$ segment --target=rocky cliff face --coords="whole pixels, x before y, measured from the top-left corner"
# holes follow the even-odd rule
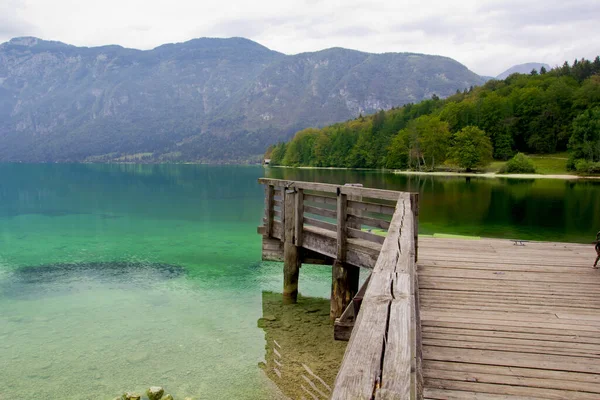
[[[247,39],[196,39],[184,43],[163,45],[152,50],[143,51],[113,46],[86,48],[32,38],[17,38],[0,45],[0,161],[186,161],[231,162],[256,159],[273,142],[286,139],[296,130],[309,126],[319,126],[430,97],[434,93],[442,97],[469,86],[482,83],[483,79],[452,59],[416,54],[371,54],[337,48],[289,56],[268,49]]]

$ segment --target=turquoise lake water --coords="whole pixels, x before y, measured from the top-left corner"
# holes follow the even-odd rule
[[[155,165],[0,165],[0,399],[111,399],[126,390],[141,390],[152,385],[161,385],[178,398],[243,399],[276,399],[284,397],[279,384],[259,366],[266,356],[265,330],[256,323],[263,315],[265,292],[280,292],[282,283],[281,264],[260,262],[260,236],[255,233],[263,215],[263,191],[256,181],[260,176],[337,183],[362,183],[366,186],[421,192],[420,233],[441,233],[591,243],[600,227],[600,183],[591,181],[527,180],[401,176],[372,171],[266,169],[256,166]],[[327,298],[330,288],[330,268],[306,265],[300,275],[300,292],[305,296]],[[314,314],[318,324],[328,319],[326,312]],[[317,343],[333,347],[330,336]],[[318,361],[306,355],[318,371]]]

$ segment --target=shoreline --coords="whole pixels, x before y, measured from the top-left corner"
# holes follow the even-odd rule
[[[501,174],[494,172],[486,172],[482,173],[468,172],[436,171],[432,172],[385,169],[354,168],[336,167],[315,167],[301,166],[297,167],[283,166],[275,166],[265,165],[265,167],[274,168],[282,168],[316,170],[345,170],[368,171],[372,171],[396,174],[401,175],[437,176],[442,177],[446,176],[451,177],[466,177],[489,178],[502,178],[525,179],[547,179],[570,180],[599,180],[600,176],[586,175],[560,174]]]

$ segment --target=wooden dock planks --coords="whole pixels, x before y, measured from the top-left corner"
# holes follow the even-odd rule
[[[489,239],[470,241],[451,239],[419,238],[420,249],[418,266],[423,355],[424,397],[428,399],[600,399],[600,272],[591,268],[595,253],[592,246],[574,244],[529,242],[524,246],[514,246],[510,241]]]

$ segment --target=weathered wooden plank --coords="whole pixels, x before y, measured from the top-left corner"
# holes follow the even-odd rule
[[[457,390],[448,390],[426,387],[424,393],[425,399],[428,400],[541,400],[544,398],[538,397],[524,396],[520,395],[518,396],[502,394],[496,394]]]
[[[351,228],[347,228],[346,230],[349,237],[362,239],[376,243],[383,244],[385,240],[385,237],[368,232],[357,229]]]
[[[348,186],[310,182],[294,181],[281,180],[266,178],[260,178],[258,183],[290,188],[300,188],[306,190],[311,190],[329,193],[338,193],[338,189],[343,194],[351,196],[358,196],[382,199],[396,202],[398,198],[398,192],[389,190],[375,189],[353,186]]]
[[[540,388],[532,387],[518,386],[472,382],[464,382],[449,380],[427,378],[426,383],[427,387],[455,390],[461,390],[475,392],[519,396],[528,396],[546,399],[562,400],[566,399],[579,400],[598,400],[598,393],[590,393]]]
[[[453,371],[433,369],[424,369],[423,373],[426,379],[436,379],[462,381],[468,381],[493,384],[497,384],[517,386],[527,386],[537,388],[551,389],[569,391],[582,391],[600,394],[600,385],[598,384],[574,381],[542,378],[534,378],[519,376],[513,376],[501,374],[494,374],[484,373],[480,371],[475,372],[459,371]]]
[[[369,283],[371,275],[369,275],[364,282],[355,296],[353,300],[346,308],[340,317],[335,320],[334,327],[334,339],[339,340],[348,341],[350,337],[358,312],[357,311],[357,304],[361,303]]]
[[[370,297],[364,299],[343,360],[335,382],[332,396],[332,400],[367,399],[371,399],[378,379],[387,321],[388,316],[389,300],[385,298]]]
[[[415,262],[419,261],[418,260],[418,250],[419,246],[418,239],[418,224],[419,218],[418,220],[419,212],[419,193],[411,193],[410,198],[411,206],[411,210],[413,214],[413,221],[414,225],[413,229],[414,239],[414,246]]]
[[[262,260],[267,261],[278,261],[283,262],[283,243],[279,239],[269,238],[265,236],[262,240]]]
[[[459,362],[467,362],[475,364],[496,365],[501,366],[546,369],[550,370],[567,371],[596,374],[600,374],[600,364],[596,358],[580,357],[573,357],[558,355],[524,354],[517,352],[513,352],[490,350],[460,349],[456,348],[443,347],[423,346],[423,353],[424,360],[446,361]]]
[[[273,221],[273,229],[272,236],[278,239],[283,240],[283,223],[279,221]]]
[[[265,226],[266,230],[265,235],[271,238],[273,230],[274,208],[274,187],[271,185],[267,185],[265,189],[266,190],[265,199]]]
[[[350,214],[360,216],[362,211],[364,211],[377,214],[388,215],[392,216],[395,212],[395,208],[390,206],[379,204],[362,201],[360,202],[350,200],[348,203],[349,212]]]
[[[589,374],[567,371],[560,371],[546,370],[534,368],[526,368],[491,365],[474,364],[459,362],[424,361],[424,369],[430,370],[429,375],[434,371],[449,371],[475,374],[479,373],[484,374],[502,376],[502,375],[517,378],[534,378],[538,379],[543,378],[548,382],[540,383],[540,386],[546,386],[550,388],[559,382],[572,382],[580,384],[582,389],[593,393],[600,384],[600,374]],[[587,384],[594,385],[587,388]]]
[[[347,229],[346,225],[347,213],[347,196],[338,192],[337,201],[337,260],[342,263],[346,260],[347,236]]]
[[[367,217],[360,217],[353,215],[349,213],[348,218],[348,222],[359,226],[361,225],[365,225],[370,227],[383,229],[387,230],[390,226],[390,222],[386,220]]]
[[[337,251],[336,232],[311,226],[305,225],[304,230],[304,235],[303,248],[311,250],[335,259],[337,255]],[[346,262],[351,265],[364,268],[373,268],[377,260],[380,250],[372,248],[378,246],[374,243],[366,242],[360,239],[348,239],[348,249]]]
[[[300,265],[301,261],[298,247],[294,243],[295,205],[295,199],[296,193],[292,190],[286,190],[285,195],[285,212],[284,235],[284,277],[283,298],[285,303],[296,303],[298,292],[298,281]]]
[[[304,206],[304,211],[305,215],[308,214],[312,214],[333,219],[337,219],[337,215],[336,210],[334,210],[318,207],[307,205]]]
[[[316,219],[308,217],[304,217],[303,220],[304,224],[305,224],[317,227],[328,230],[333,232],[337,232],[337,225],[331,223]]]
[[[295,227],[294,225],[295,233],[294,238],[296,246],[301,247],[302,243],[304,210],[304,194],[302,189],[298,189],[296,193],[295,200],[295,211],[294,215],[295,219]]]
[[[337,204],[337,201],[335,197],[328,197],[311,194],[305,193],[304,198],[305,196],[305,202],[308,203],[318,204],[335,205]]]
[[[416,335],[414,311],[413,278],[414,272],[413,223],[409,203],[403,196],[399,195],[398,203],[389,228],[388,234],[383,244],[361,307],[334,389],[334,398],[370,398],[375,389],[375,399],[400,399],[415,398],[417,394],[416,358],[418,353],[415,348],[416,344]],[[387,328],[380,333],[385,341],[384,348],[379,348],[378,341],[365,341],[370,331],[376,328],[376,323],[371,318],[386,322]],[[373,366],[360,365],[359,359],[368,358],[369,362],[380,363],[383,369],[378,374],[373,375]],[[388,307],[380,306],[376,311],[364,307],[374,302]],[[381,356],[373,358],[372,354],[379,352]],[[377,311],[378,315],[367,315]],[[380,387],[375,386],[379,378]]]
[[[330,306],[330,318],[334,320],[340,317],[348,305],[351,304],[353,298],[358,291],[359,279],[359,268],[336,259],[333,264],[332,269],[332,284]]]
[[[411,306],[409,297],[406,297],[398,299],[394,299],[391,303],[388,323],[389,327],[387,331],[385,353],[383,360],[383,365],[381,383],[380,389],[376,391],[375,399],[409,399],[411,390],[411,348],[409,340],[411,327]]]

